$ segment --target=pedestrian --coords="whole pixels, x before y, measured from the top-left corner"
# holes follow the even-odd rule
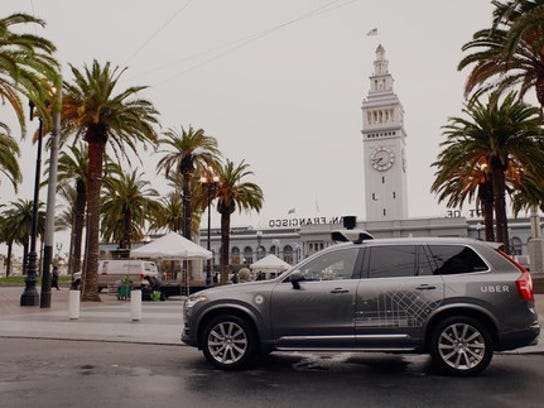
[[[52,272],[51,284],[51,288],[55,288],[58,290],[60,290],[58,282],[59,278],[59,272],[57,266],[54,266]]]

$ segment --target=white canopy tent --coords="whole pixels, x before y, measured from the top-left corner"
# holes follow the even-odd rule
[[[131,251],[130,258],[148,258],[165,260],[170,261],[181,261],[198,260],[203,261],[212,258],[212,252],[196,244],[175,232],[170,232],[162,237]],[[187,293],[190,293],[189,288],[189,275],[187,272],[186,279]]]
[[[269,254],[263,258],[251,264],[250,267],[254,275],[259,273],[264,274],[265,279],[269,279],[278,275],[291,267],[291,265],[284,261],[279,258],[273,254]]]
[[[164,260],[175,260],[179,261],[188,260],[206,260],[212,258],[212,252],[196,244],[175,232],[171,232],[137,249],[131,250],[130,255],[131,258],[156,258]]]

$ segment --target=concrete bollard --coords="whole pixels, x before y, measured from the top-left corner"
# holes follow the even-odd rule
[[[137,321],[141,320],[142,314],[142,294],[141,290],[132,290],[131,293],[131,321]]]
[[[70,320],[75,320],[79,318],[80,312],[80,291],[78,290],[70,290],[69,295],[69,306],[68,315]]]

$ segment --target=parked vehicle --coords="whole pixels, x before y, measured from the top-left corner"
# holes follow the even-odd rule
[[[150,276],[160,277],[157,266],[154,262],[145,260],[129,259],[121,260],[100,260],[98,264],[98,288],[99,292],[108,287],[118,285],[121,280],[128,275],[134,288],[138,288],[146,284],[145,277]],[[80,288],[81,280],[81,272],[74,275],[74,285]]]
[[[487,367],[495,351],[510,350],[536,343],[540,328],[535,310],[531,276],[521,265],[492,245],[482,241],[460,238],[362,239],[370,236],[358,234],[352,242],[334,245],[311,256],[273,280],[218,287],[204,290],[188,297],[184,305],[184,325],[181,339],[187,344],[201,349],[209,362],[219,368],[227,370],[243,368],[252,363],[258,353],[268,353],[275,350],[326,351],[374,351],[430,354],[436,367],[445,373],[453,375],[475,375]]]

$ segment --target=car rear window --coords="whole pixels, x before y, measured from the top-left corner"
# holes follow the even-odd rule
[[[463,245],[430,245],[430,249],[436,268],[433,273],[437,275],[447,275],[469,273],[484,271],[488,269],[486,264],[475,251],[468,247]]]

